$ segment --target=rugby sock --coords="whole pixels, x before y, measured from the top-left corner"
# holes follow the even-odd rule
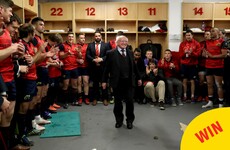
[[[1,133],[4,140],[4,144],[8,149],[9,147],[9,135],[10,135],[9,131],[10,127],[0,127],[1,129]]]

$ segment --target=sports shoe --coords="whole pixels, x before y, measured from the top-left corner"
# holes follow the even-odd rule
[[[47,119],[51,119],[52,117],[50,112],[46,111],[45,110],[42,116],[43,118],[47,120]]]
[[[41,130],[33,129],[27,133],[27,137],[28,136],[40,135],[41,134]]]
[[[219,104],[219,108],[223,108],[225,106],[223,104]]]
[[[65,103],[63,106],[64,109],[68,109],[69,106],[68,103]]]
[[[97,100],[93,100],[92,105],[95,106],[97,105]]]
[[[182,101],[186,102],[188,100],[187,97],[183,97]]]
[[[170,104],[174,107],[178,106],[177,105],[174,98],[171,98],[171,100],[172,104]]]
[[[75,102],[72,102],[72,106],[77,106],[78,102],[77,101],[73,101]]]
[[[198,102],[201,102],[203,99],[202,95],[201,97],[200,95],[197,99]]]
[[[160,111],[161,110],[165,110],[164,103],[161,101],[159,104]]]
[[[55,108],[59,109],[61,106],[55,103],[51,106],[53,106]]]
[[[213,102],[212,101],[208,101],[208,103],[207,104],[202,106],[202,108],[206,108],[213,107]]]
[[[104,106],[108,106],[108,101],[106,100],[103,101]]]
[[[12,149],[11,147],[10,150],[30,150],[30,148],[31,147],[20,144],[15,145]]]
[[[51,122],[51,121],[43,119],[40,115],[39,116],[35,116],[35,122],[38,124],[50,124]]]
[[[109,102],[110,104],[114,104],[114,97],[113,95]]]
[[[57,109],[52,105],[48,108],[49,110],[50,111],[57,111]]]
[[[82,106],[82,98],[79,98],[79,99],[76,103],[77,106]]]
[[[195,97],[191,97],[191,103],[193,103],[194,105],[195,101]]]
[[[38,125],[34,119],[32,122],[32,127],[35,129],[40,131],[45,130],[45,127]]]
[[[208,96],[206,96],[205,99],[206,102],[210,101],[209,100]]]
[[[183,106],[183,101],[182,103],[181,98],[179,98],[177,99],[178,105]]]
[[[86,105],[89,105],[90,103],[89,99],[87,98],[86,97],[84,101]]]
[[[35,143],[31,140],[25,135],[23,135],[20,140],[20,142],[24,145],[29,146],[33,146],[34,144]]]

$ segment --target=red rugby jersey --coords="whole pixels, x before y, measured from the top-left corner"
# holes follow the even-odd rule
[[[0,62],[0,72],[5,83],[6,82],[10,82],[14,80],[14,67],[12,59],[12,57],[10,56],[5,59],[1,61]],[[0,37],[0,50],[6,49],[7,48],[11,46],[12,42],[12,40],[10,34],[8,30],[4,29],[3,32],[3,33]]]
[[[88,45],[89,44],[83,44],[83,45],[78,43],[77,46],[81,46],[82,60],[83,58],[84,62],[83,64],[79,64],[78,62],[78,67],[79,67],[83,68],[88,67],[88,63],[86,59],[86,52]]]
[[[63,45],[64,49],[59,51],[64,51],[62,52],[67,53],[69,51],[74,54],[70,55],[69,54],[66,58],[62,59],[63,65],[64,63],[63,69],[66,70],[72,70],[77,68],[78,67],[77,60],[77,55],[78,55],[76,50],[74,49],[78,46],[75,44],[70,44],[66,42],[64,42]]]
[[[28,80],[35,80],[37,79],[36,66],[37,65],[33,64],[29,67],[28,73],[24,74],[21,74],[21,78]],[[30,42],[28,42],[28,43],[22,40],[22,42],[26,48],[26,53],[30,54],[32,57],[35,55],[35,49],[34,45]]]
[[[212,55],[220,55],[221,53],[221,45],[224,40],[222,39],[211,40],[213,39],[209,40],[206,41],[207,51]],[[223,68],[224,66],[224,62],[223,60],[225,59],[221,58],[217,59],[216,58],[214,59],[210,58],[206,58],[205,67],[208,68]]]
[[[61,75],[61,68],[59,68],[55,66],[49,66],[48,70],[49,76],[50,78],[54,78],[62,76]],[[60,62],[59,57],[59,52],[57,52],[54,56],[49,59],[56,60],[59,62]],[[48,46],[45,48],[49,51],[51,47],[52,46]]]
[[[39,51],[39,47],[43,44],[44,44],[44,40],[42,40],[40,36],[36,35],[35,36],[33,40],[33,44]],[[35,65],[38,67],[45,67],[46,65],[46,63],[48,59],[46,59],[44,60],[38,64]],[[42,53],[45,53],[46,51],[47,50],[43,50]]]
[[[181,60],[181,64],[190,65],[197,65],[198,63],[198,58],[200,55],[200,45],[196,40],[192,39],[193,40],[189,41],[186,40],[181,43],[179,48],[179,52]],[[187,50],[188,49],[192,49],[192,52],[190,56],[188,57],[186,57],[185,50]]]

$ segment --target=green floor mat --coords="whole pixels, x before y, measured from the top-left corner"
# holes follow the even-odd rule
[[[40,137],[42,138],[59,137],[73,136],[77,136],[81,135],[80,124],[80,116],[79,112],[58,112],[57,114],[53,114],[52,117],[51,122],[53,123],[46,125],[45,124],[45,129],[46,128],[44,132]]]

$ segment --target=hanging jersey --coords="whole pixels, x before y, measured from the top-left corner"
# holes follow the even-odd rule
[[[116,44],[115,39],[114,40],[110,40],[109,43],[111,49],[115,49],[116,48]]]

